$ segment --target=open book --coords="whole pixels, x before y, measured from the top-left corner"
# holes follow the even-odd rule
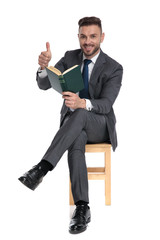
[[[62,73],[56,68],[51,66],[46,68],[49,80],[53,89],[54,89],[58,92],[61,93],[64,91],[69,91],[75,93],[79,92],[81,90],[85,87],[84,86],[82,75],[81,72],[80,67],[79,65],[75,65]]]

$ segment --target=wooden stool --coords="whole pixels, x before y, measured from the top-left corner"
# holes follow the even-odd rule
[[[98,152],[104,152],[104,167],[89,167],[87,168],[88,174],[88,179],[91,180],[105,180],[105,205],[111,205],[111,144],[104,143],[101,143],[97,144],[86,144],[86,152],[93,152],[91,153]],[[71,181],[70,184],[70,191],[69,195],[70,201],[70,205],[74,205],[74,202],[71,189]]]

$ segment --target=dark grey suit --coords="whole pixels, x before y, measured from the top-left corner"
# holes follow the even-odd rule
[[[77,109],[74,113],[68,114],[68,108],[63,104],[61,111],[61,126],[50,146],[43,158],[51,163],[55,167],[58,162],[65,151],[68,150],[68,159],[72,188],[73,197],[75,202],[82,200],[88,202],[88,187],[87,172],[85,160],[85,144],[88,142],[94,143],[106,141],[110,141],[114,151],[117,146],[117,138],[115,126],[116,120],[112,106],[120,90],[123,70],[121,65],[101,51],[93,69],[90,79],[89,86],[89,94],[93,109],[89,112],[83,109]],[[62,72],[76,64],[81,65],[83,54],[79,48],[78,50],[68,51],[65,55],[55,66],[57,68]],[[50,88],[51,86],[49,82],[48,77],[44,78],[40,78],[37,73],[37,83],[40,88],[46,90]]]

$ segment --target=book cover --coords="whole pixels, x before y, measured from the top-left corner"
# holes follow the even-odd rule
[[[81,72],[80,67],[79,65],[76,65],[62,73],[57,69],[53,67],[48,67],[46,68],[49,80],[53,89],[54,89],[58,92],[61,93],[64,91],[69,91],[75,93],[76,93],[83,89],[84,87],[83,79],[82,76]]]

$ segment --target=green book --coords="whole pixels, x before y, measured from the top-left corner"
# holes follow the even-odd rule
[[[76,93],[83,89],[84,88],[84,84],[81,72],[80,67],[79,65],[75,65],[62,73],[56,68],[51,66],[46,68],[49,80],[53,89],[54,89],[58,92],[61,93],[65,91]]]

